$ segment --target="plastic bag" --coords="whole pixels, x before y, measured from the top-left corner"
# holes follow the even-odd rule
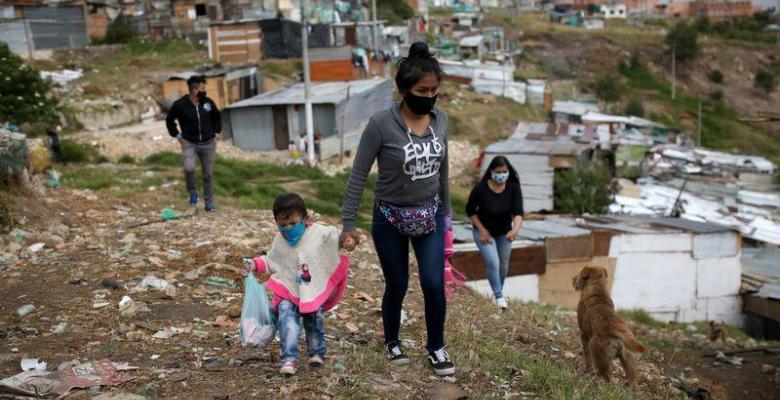
[[[273,314],[269,307],[269,303],[266,293],[265,286],[258,282],[253,274],[249,273],[245,278],[244,293],[244,301],[241,315],[240,334],[242,346],[263,347],[272,341],[275,335],[275,319]]]

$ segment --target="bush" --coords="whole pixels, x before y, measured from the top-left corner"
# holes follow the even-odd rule
[[[625,114],[632,116],[640,117],[644,117],[644,109],[642,103],[639,99],[634,98],[629,101],[626,105],[625,110]]]
[[[136,38],[136,34],[133,28],[130,24],[125,16],[119,16],[113,21],[108,26],[105,37],[98,39],[93,38],[92,42],[95,44],[123,44],[128,43]]]
[[[58,102],[50,93],[51,82],[41,78],[38,70],[26,63],[17,55],[11,52],[7,44],[0,42],[0,98],[0,123],[7,122],[18,125],[25,123],[42,122],[54,124],[58,122]]]
[[[712,93],[711,93],[710,97],[713,101],[720,102],[723,100],[724,96],[722,91],[719,90]]]
[[[92,159],[92,153],[90,148],[85,144],[78,143],[70,140],[62,140],[60,144],[61,150],[61,162],[68,162],[85,163]]]
[[[777,83],[776,80],[776,76],[774,72],[767,70],[761,70],[755,75],[754,82],[755,87],[759,88],[763,90],[767,93],[771,93],[774,89]]]
[[[712,82],[719,84],[723,83],[724,79],[724,77],[721,71],[719,70],[713,70],[709,72],[708,77]]]
[[[377,1],[376,8],[377,6],[377,15],[379,20],[387,20],[390,25],[400,23],[414,16],[416,12],[403,0],[385,0],[381,1]]]
[[[593,82],[592,86],[597,98],[603,101],[607,104],[620,100],[622,89],[617,77],[612,75],[603,75]]]
[[[123,164],[132,164],[136,163],[136,161],[134,157],[128,155],[124,155],[119,158],[118,163]]]
[[[573,168],[556,173],[554,181],[555,201],[554,206],[557,211],[578,214],[586,213],[595,214],[602,214],[606,212],[607,208],[612,202],[615,190],[610,173],[607,167],[603,165],[588,165],[578,162]]]
[[[666,41],[670,55],[672,51],[674,51],[677,61],[684,62],[694,58],[697,54],[699,49],[697,40],[698,32],[694,26],[684,21],[680,21],[673,29],[669,31],[666,37]]]

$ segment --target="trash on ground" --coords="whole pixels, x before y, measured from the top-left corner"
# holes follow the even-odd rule
[[[23,372],[13,376],[0,380],[0,393],[4,392],[41,397],[52,395],[62,396],[74,389],[87,388],[98,386],[117,386],[136,378],[118,370],[117,365],[107,358],[101,360],[75,365],[60,366],[57,371],[50,372],[38,369]]]
[[[205,284],[216,287],[235,288],[237,283],[232,279],[226,278],[220,276],[212,275],[205,280]]]

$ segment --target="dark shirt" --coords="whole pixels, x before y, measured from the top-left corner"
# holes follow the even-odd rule
[[[519,184],[511,182],[507,184],[504,190],[500,193],[493,192],[485,181],[480,181],[471,191],[466,207],[466,212],[469,217],[477,215],[480,221],[492,236],[497,236],[504,235],[510,231],[512,227],[512,220],[516,216],[524,214],[521,188]]]
[[[214,139],[215,134],[221,133],[222,128],[221,123],[221,115],[214,102],[208,96],[204,99],[200,100],[197,107],[194,105],[187,94],[174,102],[166,117],[166,125],[170,136],[175,137],[181,136],[188,141],[194,143],[207,143]],[[176,125],[177,120],[182,131],[180,132]]]

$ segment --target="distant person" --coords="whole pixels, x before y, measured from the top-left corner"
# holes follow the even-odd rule
[[[341,240],[348,251],[355,246],[346,245],[347,241],[358,242],[354,225],[367,177],[374,163],[378,161],[378,176],[374,190],[376,199],[373,214],[371,231],[374,244],[385,279],[385,289],[382,306],[385,341],[390,362],[394,364],[408,364],[410,360],[403,352],[399,338],[402,306],[409,282],[409,244],[413,247],[418,262],[419,276],[424,297],[428,358],[436,375],[445,376],[455,374],[455,368],[445,348],[444,336],[446,309],[444,269],[446,217],[451,213],[448,180],[447,115],[435,105],[443,75],[440,65],[424,42],[416,42],[411,47],[407,58],[400,59],[395,80],[397,88],[403,100],[371,117],[361,137],[343,201],[343,229]]]
[[[196,208],[198,201],[198,196],[195,178],[196,158],[200,160],[203,175],[205,206],[207,213],[216,211],[213,196],[213,168],[217,144],[221,137],[221,115],[214,101],[206,96],[206,77],[196,75],[189,78],[187,82],[189,94],[183,96],[174,102],[169,111],[166,118],[166,124],[169,134],[178,140],[181,145],[185,175],[186,187],[189,194],[189,204]]]
[[[488,280],[494,295],[495,304],[502,309],[506,309],[508,305],[503,293],[504,282],[507,276],[512,247],[512,243],[516,238],[522,227],[524,214],[522,194],[518,175],[505,156],[496,156],[491,162],[481,180],[471,191],[466,206],[466,212],[474,227],[473,232],[474,239],[485,262]]]
[[[50,148],[56,162],[62,162],[62,157],[60,139],[58,135],[55,131],[51,129],[47,129],[46,132],[47,136],[49,139]]]

